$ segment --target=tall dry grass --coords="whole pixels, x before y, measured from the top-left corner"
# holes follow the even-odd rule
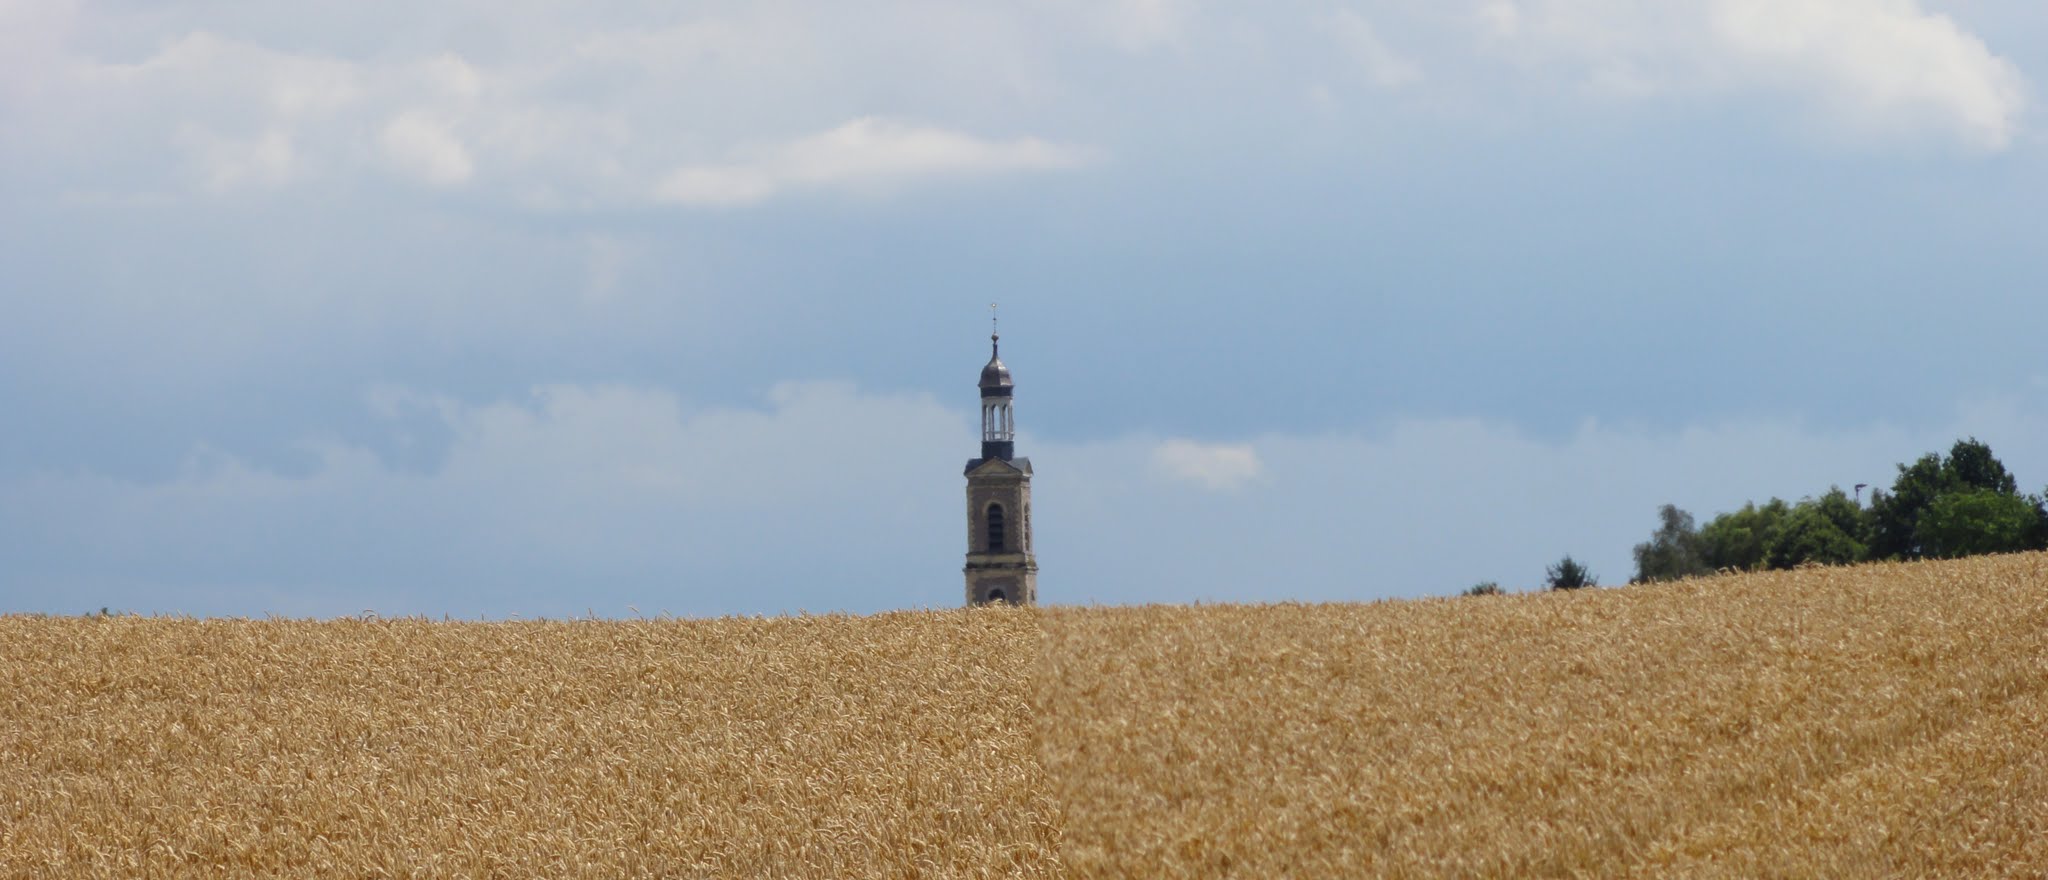
[[[2048,872],[2048,555],[2022,555],[1933,564],[1806,570],[1623,589],[1370,605],[1166,607],[1049,612],[1038,743],[1067,824],[1064,858],[1073,877],[1634,876],[1822,877],[2041,876]]]
[[[1623,589],[1377,604],[1017,610],[701,621],[474,623],[0,617],[0,877],[469,876],[696,877],[2029,876],[2048,874],[2048,555],[1931,564],[1812,570]]]
[[[1041,876],[1055,873],[1060,823],[1032,754],[1030,673],[1039,641],[1029,612],[993,611],[670,622],[439,623],[414,620],[305,622],[118,618],[0,618],[0,876],[930,877]]]

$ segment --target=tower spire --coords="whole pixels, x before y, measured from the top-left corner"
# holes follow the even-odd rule
[[[981,393],[983,458],[1011,459],[1014,449],[1013,380],[1009,370],[1000,359],[995,304],[991,302],[991,358],[981,371],[978,387]]]

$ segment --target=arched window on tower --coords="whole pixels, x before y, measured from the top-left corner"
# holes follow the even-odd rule
[[[987,552],[994,553],[1005,552],[1005,532],[1004,511],[1001,505],[992,503],[987,508],[985,517],[987,533]]]

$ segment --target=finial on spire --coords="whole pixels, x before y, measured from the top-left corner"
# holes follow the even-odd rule
[[[992,302],[988,305],[991,311],[991,331],[992,352],[994,352],[999,344],[998,319],[997,311],[998,307],[998,303]]]

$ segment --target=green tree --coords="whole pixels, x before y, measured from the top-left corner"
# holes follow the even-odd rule
[[[1831,486],[1828,492],[1816,499],[1802,501],[1799,507],[1811,506],[1844,533],[1853,537],[1863,535],[1867,529],[1867,513],[1845,492],[1838,486]]]
[[[1711,569],[1759,570],[1766,567],[1768,549],[1791,508],[1781,499],[1773,498],[1761,507],[1748,502],[1739,510],[1719,515],[1699,531],[1702,562]]]
[[[1952,447],[1945,466],[1954,481],[1962,487],[1991,491],[2006,495],[2018,495],[2017,483],[2002,464],[1992,453],[1989,446],[1972,437],[1958,442]]]
[[[2048,549],[2048,489],[2043,494],[2026,496],[2032,507],[2035,515],[2033,527],[2026,543],[2026,549]]]
[[[1899,474],[1890,492],[1874,491],[1866,531],[1869,558],[1912,559],[1932,555],[1923,544],[1919,521],[1941,497],[1953,493],[1988,492],[2027,502],[2031,500],[2019,495],[2016,481],[1986,445],[1973,437],[1957,441],[1945,457],[1930,452],[1910,465],[1899,465]],[[2023,545],[2030,547],[2048,546],[2048,512],[2043,512],[2037,500],[2031,501],[2038,513]],[[1952,553],[1956,547],[1974,544],[1953,533],[1957,520],[1937,525],[1932,531],[1948,535],[1949,543],[1943,546],[1942,553]],[[1965,503],[1983,513],[1985,501]],[[1961,521],[1990,522],[1966,517]],[[2007,501],[2002,505],[2009,509],[2014,506]]]
[[[1979,554],[2008,552],[2038,548],[2041,518],[2037,501],[2014,493],[1977,488],[1946,493],[1936,497],[1918,519],[1915,536],[1922,555],[1931,558],[1955,558]]]
[[[1550,589],[1557,590],[1575,589],[1597,585],[1597,576],[1567,554],[1558,564],[1546,568],[1546,583]]]
[[[1790,569],[1809,562],[1833,565],[1848,564],[1862,559],[1866,548],[1826,515],[1817,505],[1802,504],[1790,513],[1771,541],[1767,553],[1768,567],[1775,569]]]
[[[1890,491],[1874,490],[1872,494],[1867,542],[1869,556],[1879,559],[1909,559],[1919,556],[1919,547],[1915,532],[1920,515],[1937,496],[1952,486],[1952,476],[1945,472],[1940,455],[1928,453],[1910,465],[1898,465],[1899,474]]]
[[[1636,545],[1633,550],[1637,571],[1631,583],[1646,583],[1678,579],[1714,571],[1704,562],[1702,542],[1692,515],[1667,503],[1659,509],[1660,526],[1653,534],[1650,541]]]
[[[1463,595],[1470,596],[1499,595],[1505,593],[1496,581],[1483,581],[1464,591]]]
[[[1829,492],[1817,499],[1805,499],[1793,508],[1767,543],[1766,562],[1771,569],[1789,569],[1808,562],[1836,565],[1853,563],[1865,558],[1866,546],[1856,537],[1865,533],[1865,515],[1839,487],[1831,487]]]

